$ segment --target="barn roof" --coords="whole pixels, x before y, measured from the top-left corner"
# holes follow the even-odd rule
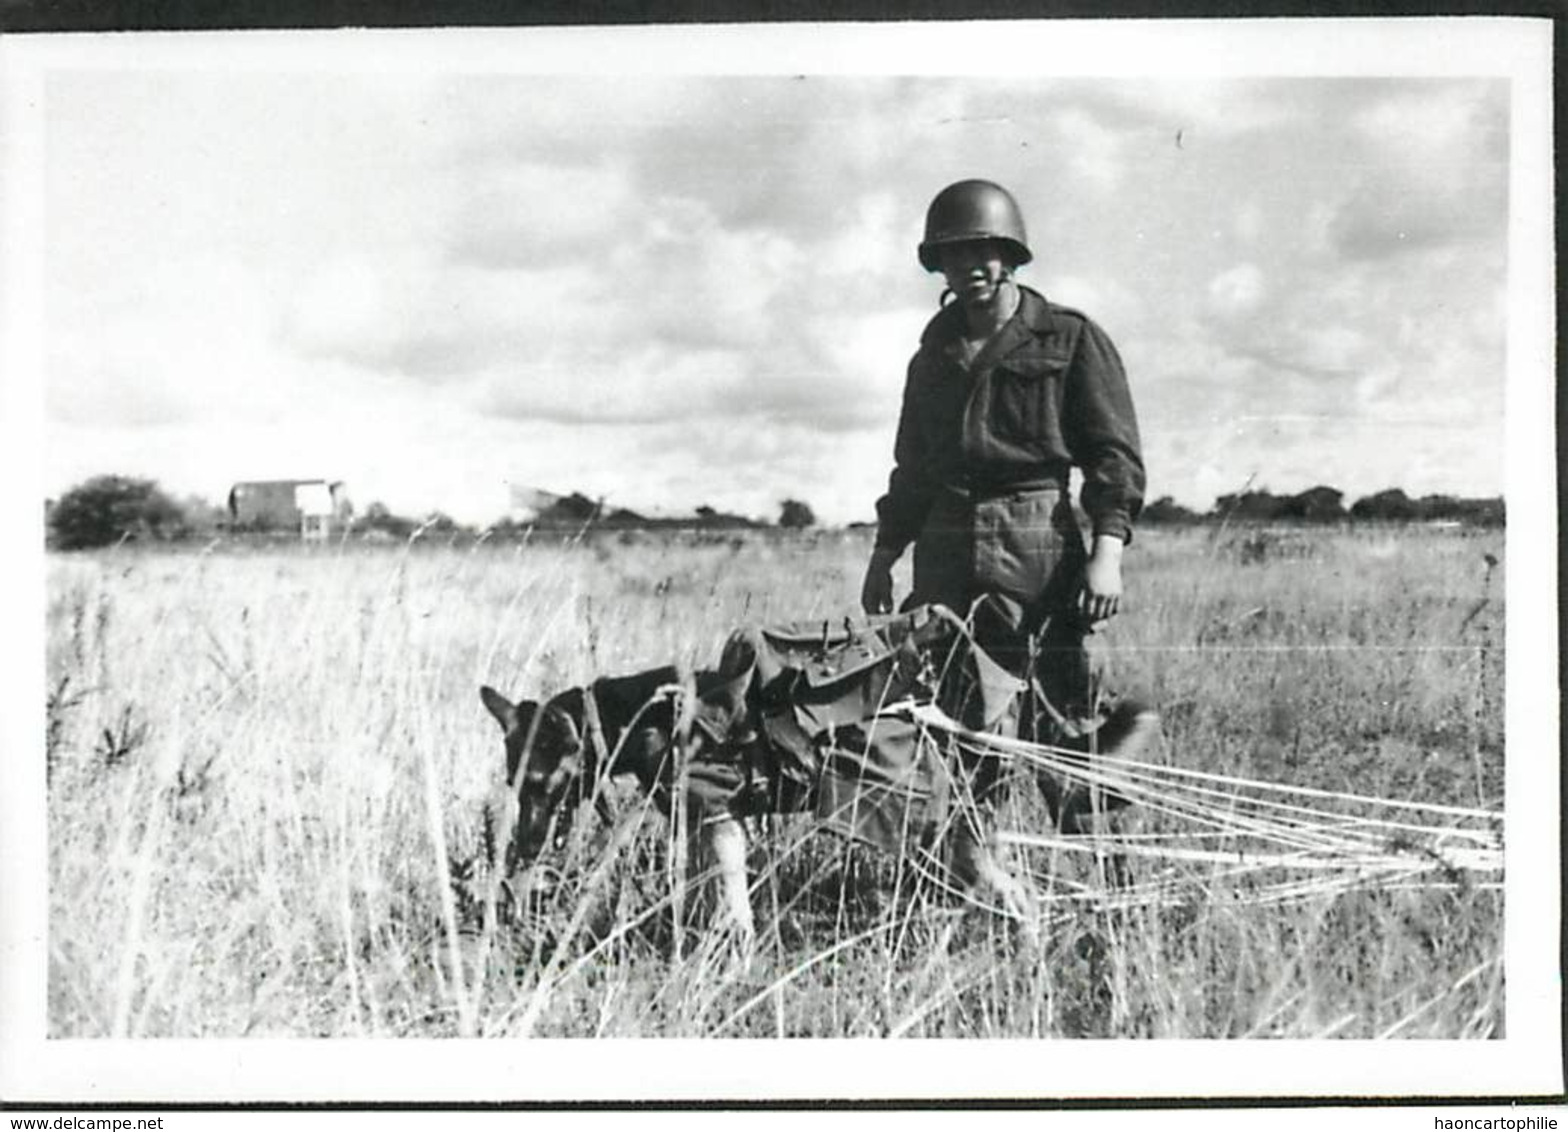
[[[330,486],[342,486],[344,481],[340,480],[329,480],[318,477],[301,479],[253,480],[235,481],[233,487],[255,487],[290,488],[304,485],[323,484]]]

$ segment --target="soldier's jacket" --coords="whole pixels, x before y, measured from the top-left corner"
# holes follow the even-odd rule
[[[1066,489],[1070,466],[1082,469],[1081,502],[1097,534],[1110,534],[1127,541],[1144,496],[1145,476],[1134,410],[1121,360],[1107,335],[1083,314],[1051,303],[1032,289],[1020,286],[1020,308],[973,360],[966,362],[962,339],[964,315],[959,303],[950,304],[930,320],[908,370],[888,492],[878,501],[878,546],[900,552],[919,537],[943,492],[989,500],[1038,488]]]

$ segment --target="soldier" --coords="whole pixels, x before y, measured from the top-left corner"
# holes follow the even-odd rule
[[[1015,272],[1032,258],[1020,209],[1007,190],[986,180],[965,180],[944,188],[929,206],[919,262],[945,278],[944,305],[928,324],[908,369],[888,491],[877,503],[878,532],[862,588],[862,605],[869,614],[893,610],[892,564],[914,544],[913,589],[904,606],[938,602],[973,618],[981,643],[1018,676],[1033,675],[1045,701],[1042,714],[1057,742],[1092,731],[1102,708],[1085,637],[1118,612],[1122,596],[1122,553],[1141,505],[1145,478],[1135,414],[1122,364],[1108,336],[1084,314],[1055,304],[1016,281]],[[1093,527],[1088,548],[1075,519],[1068,492],[1069,469],[1082,471],[1081,503]],[[1125,726],[1146,713],[1129,705]]]

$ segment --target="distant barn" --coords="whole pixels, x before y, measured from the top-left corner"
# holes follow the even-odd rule
[[[345,526],[352,514],[344,482],[319,480],[284,480],[235,483],[229,495],[228,504],[232,525],[237,528],[257,530],[298,530],[303,539],[321,540]]]

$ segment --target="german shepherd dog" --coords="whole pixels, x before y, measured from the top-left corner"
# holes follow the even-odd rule
[[[562,842],[576,812],[593,797],[602,820],[611,821],[604,796],[595,789],[602,779],[630,775],[666,819],[674,812],[677,765],[693,766],[709,753],[734,763],[737,749],[755,749],[766,742],[723,673],[699,670],[690,683],[671,665],[568,689],[541,703],[529,700],[514,703],[488,685],[480,688],[482,702],[504,733],[507,781],[517,800],[516,822],[505,855],[506,875],[536,860],[554,830],[556,843]],[[684,801],[695,848],[705,850],[717,864],[725,913],[748,947],[755,933],[746,868],[747,844],[743,818],[761,812],[794,812],[811,808],[810,792],[775,790],[762,801],[738,792],[726,802],[716,802],[714,792],[688,789]],[[954,822],[947,869],[961,890],[989,889],[1032,939],[1036,908],[1030,890],[1000,864],[986,838],[968,820]],[[1065,833],[1087,832],[1090,824],[1088,793],[1080,787],[1068,789],[1042,775],[1039,782],[1054,820]],[[1101,729],[1101,751],[1141,741],[1158,725],[1153,713],[1131,703],[1115,711]],[[683,717],[680,697],[691,690],[700,702],[729,702],[729,709],[693,723],[689,706]],[[1126,802],[1109,795],[1094,806],[1115,809]]]
[[[600,678],[588,686],[570,688],[541,703],[529,700],[514,703],[488,685],[480,688],[482,702],[504,731],[507,780],[518,801],[516,821],[504,861],[508,875],[538,858],[553,830],[557,844],[563,841],[575,814],[602,779],[633,776],[642,792],[666,818],[672,816],[677,762],[700,760],[705,747],[755,741],[755,735],[716,735],[709,729],[682,726],[678,700],[690,687],[675,666],[664,666],[624,676]],[[718,863],[726,909],[743,937],[749,940],[754,931],[746,878],[746,836],[735,811],[714,809],[710,799],[689,791],[685,799],[692,829],[699,832],[702,845]],[[699,697],[723,684],[723,678],[713,672],[697,672],[694,689]],[[612,819],[602,792],[594,795],[596,810],[608,824]]]

